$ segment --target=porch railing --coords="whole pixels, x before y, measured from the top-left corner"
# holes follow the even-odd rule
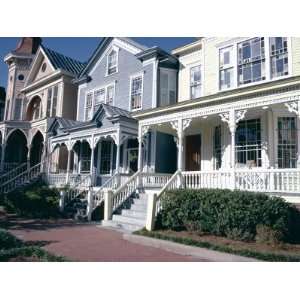
[[[195,172],[191,171],[182,172],[183,182],[184,187],[193,189],[204,188],[228,188],[258,192],[281,193],[300,193],[300,169],[254,169],[256,170],[249,169],[245,170],[241,169],[237,169],[234,171],[199,171]]]
[[[18,166],[5,173],[3,173],[0,177],[0,185],[1,185],[9,180],[14,178],[18,175],[22,173],[27,170],[28,166],[27,162],[20,164],[18,164]]]
[[[232,179],[233,173],[229,171],[223,171],[219,170],[221,171],[186,171],[182,172],[183,183],[184,187],[192,189],[205,188],[230,188],[232,185]]]
[[[29,183],[33,180],[37,178],[41,175],[41,171],[42,163],[40,163],[36,165],[19,174],[15,177],[2,184],[0,187],[0,193],[8,193],[14,190],[14,189],[27,183]]]
[[[164,186],[165,186],[172,176],[172,174],[158,173],[141,173],[140,178],[141,176],[141,182],[143,187],[151,188],[155,188],[159,187],[160,188]]]
[[[78,197],[83,193],[90,187],[91,183],[91,176],[89,175],[85,175],[87,176],[79,176],[80,180],[75,182],[75,180],[73,184],[70,184],[70,187],[67,193],[68,201],[72,201],[74,199]]]
[[[62,187],[66,185],[66,178],[67,174],[65,173],[51,173],[47,174],[46,178],[48,185],[58,187]]]

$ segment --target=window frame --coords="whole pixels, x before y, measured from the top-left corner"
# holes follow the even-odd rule
[[[221,44],[216,45],[216,55],[220,56],[219,55],[219,51],[224,48],[232,46],[233,48],[234,70],[234,80],[233,87],[226,89],[227,91],[246,87],[258,85],[279,80],[286,78],[292,77],[293,72],[292,65],[293,67],[292,50],[292,44],[291,37],[287,37],[288,66],[288,75],[281,76],[272,78],[271,73],[271,68],[270,37],[265,37],[265,73],[266,79],[264,80],[243,84],[238,84],[238,53],[238,44],[245,42],[256,37],[249,37],[247,38],[242,38],[235,41],[231,40],[227,42],[219,43]],[[217,72],[217,92],[221,92],[225,91],[225,90],[220,89],[220,75],[219,71],[220,61],[220,57],[218,57]]]
[[[236,56],[235,49],[234,45],[230,45],[228,46],[222,47],[218,49],[219,71],[218,69],[218,90],[221,91],[225,91],[234,88],[236,79],[236,73],[237,67],[235,61],[236,63]],[[231,68],[233,71],[233,83],[231,87],[227,87],[223,88],[221,86],[221,72],[226,70],[230,70]],[[232,60],[231,64],[229,64],[221,66],[221,51],[228,48],[231,48],[232,54]]]
[[[58,103],[59,97],[59,87],[58,83],[47,88],[47,93],[46,110],[46,117],[55,117],[57,114]],[[56,99],[56,104],[55,115],[53,115],[53,106],[54,94],[55,89],[57,90]],[[49,102],[49,92],[51,89],[51,97]],[[48,105],[50,102],[50,107],[48,107]],[[48,113],[49,111],[49,115]]]
[[[105,94],[104,99],[106,100],[102,103],[106,104],[113,106],[114,106],[115,102],[116,90],[116,82],[114,81],[113,83],[109,83],[109,84],[91,89],[85,92],[84,112],[84,121],[90,121],[93,117],[96,111],[94,110],[95,104],[95,92],[101,90],[105,89]],[[85,114],[87,102],[87,96],[90,94],[92,94],[92,115],[90,119],[86,119],[86,112]],[[114,95],[112,103],[107,103],[107,91],[109,87],[113,87],[114,92]],[[99,106],[100,106],[102,102],[101,101]]]
[[[118,73],[119,55],[119,48],[115,46],[112,46],[112,47],[108,52],[106,56],[106,72],[105,76],[107,76],[105,77],[113,75],[117,73]],[[115,72],[111,73],[109,73],[109,58],[113,51],[114,52],[116,53],[116,59],[115,68],[116,68]]]
[[[202,96],[203,94],[203,79],[202,64],[194,64],[190,66],[189,67],[189,91],[190,99],[196,99]],[[192,85],[192,69],[196,68],[199,67],[200,69],[200,80],[198,84],[199,85]],[[192,95],[192,88],[196,86],[200,86],[200,96],[198,97],[193,98]]]
[[[131,112],[142,110],[143,106],[143,102],[144,86],[144,72],[141,72],[130,76],[130,80],[129,97],[129,111],[133,111]],[[137,77],[141,77],[142,81],[141,88],[141,96],[140,107],[138,108],[132,108],[132,98],[131,100],[132,94],[132,83],[134,79],[139,78]]]

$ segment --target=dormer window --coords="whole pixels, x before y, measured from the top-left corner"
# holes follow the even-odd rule
[[[111,75],[117,72],[118,57],[118,53],[117,49],[112,49],[109,53],[107,57],[107,75]]]

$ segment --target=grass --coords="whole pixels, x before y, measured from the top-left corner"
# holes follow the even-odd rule
[[[13,235],[6,230],[0,228],[0,262],[7,262],[11,261],[20,262],[58,262],[67,261],[67,259],[63,257],[54,255],[41,248],[42,244],[40,245],[36,241],[33,246],[31,242],[24,242]]]
[[[199,247],[242,256],[254,258],[259,260],[277,262],[300,262],[300,245],[283,244],[277,245],[269,245],[236,241],[225,238],[213,236],[200,236],[199,234],[185,231],[179,232],[168,230],[161,230],[149,232],[145,229],[136,232],[133,234],[170,241],[186,245]]]

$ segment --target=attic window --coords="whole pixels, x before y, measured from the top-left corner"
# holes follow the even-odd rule
[[[47,64],[45,62],[43,63],[41,68],[42,72],[45,72],[47,67]]]
[[[118,53],[116,49],[112,49],[109,53],[107,57],[107,75],[109,75],[113,74],[117,72],[118,57]]]

